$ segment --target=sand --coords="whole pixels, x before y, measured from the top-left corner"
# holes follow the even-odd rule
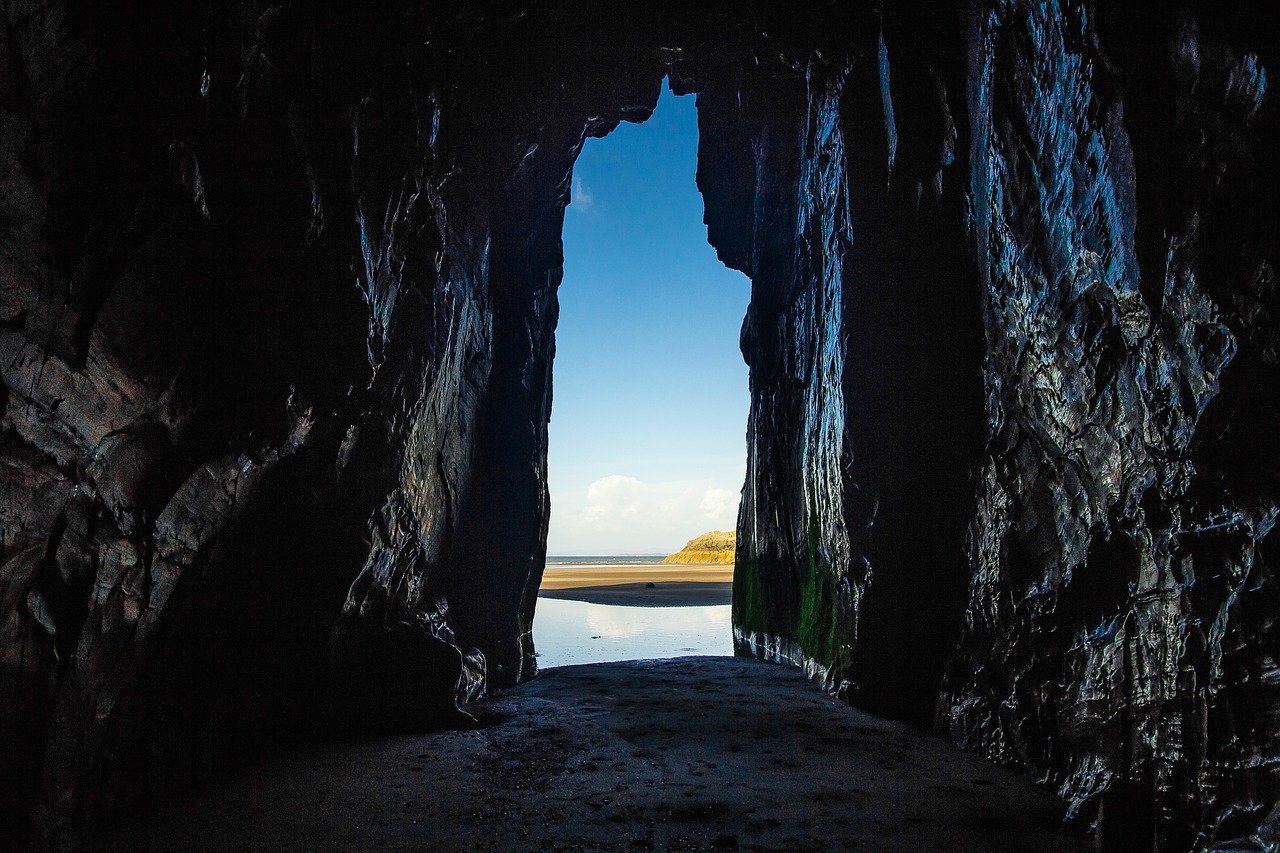
[[[560,567],[553,566],[545,569],[540,591],[609,586],[626,584],[698,582],[703,583],[732,583],[733,565],[701,565],[646,563],[638,564],[612,564]]]
[[[118,843],[118,849],[241,850],[741,850],[991,851],[1076,851],[1089,846],[1056,834],[1063,804],[1024,777],[997,768],[930,735],[860,713],[816,690],[798,671],[740,658],[685,658],[556,668],[476,709],[489,724],[470,731],[415,734],[318,745],[264,761],[260,767],[224,781]]]
[[[733,565],[639,563],[635,564],[611,563],[606,565],[549,567],[545,570],[539,593],[540,597],[583,601],[598,604],[646,606],[722,605],[731,603]]]
[[[654,583],[651,589],[647,583],[636,582],[602,586],[555,589],[540,589],[539,598],[566,599],[607,605],[663,607],[701,605],[729,605],[732,599],[732,584],[728,582],[720,583],[686,582],[668,583]]]

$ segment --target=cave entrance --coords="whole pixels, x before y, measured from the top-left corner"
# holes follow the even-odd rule
[[[641,124],[623,124],[603,139],[587,139],[576,162],[564,228],[564,277],[560,288],[548,461],[551,502],[547,566],[533,627],[540,667],[611,660],[733,653],[730,619],[732,544],[745,468],[745,428],[749,406],[747,368],[738,350],[739,331],[749,298],[749,280],[722,265],[706,239],[701,198],[695,180],[698,137],[695,98],[677,96],[664,84],[655,112]],[[721,531],[711,547],[727,551],[729,564],[674,565],[661,563],[698,536]],[[680,558],[682,563],[715,558],[701,554]]]

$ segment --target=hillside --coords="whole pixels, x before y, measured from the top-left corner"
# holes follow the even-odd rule
[[[735,532],[713,531],[690,540],[682,550],[665,558],[663,563],[686,564],[734,564],[735,542]]]

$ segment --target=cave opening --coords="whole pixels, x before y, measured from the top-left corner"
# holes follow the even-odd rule
[[[586,140],[573,166],[571,198],[563,221],[564,277],[559,288],[552,413],[549,427],[548,476],[551,499],[544,591],[532,624],[540,668],[571,663],[733,652],[729,612],[733,543],[745,466],[745,428],[749,406],[747,369],[737,345],[749,295],[748,281],[721,263],[706,239],[702,198],[696,184],[698,133],[695,97],[677,96],[665,82],[653,111],[642,123],[624,123],[603,138]],[[694,538],[714,532],[728,538],[717,542],[719,564],[661,565]]]
[[[556,322],[574,163],[585,143],[652,114],[664,79],[697,97],[697,175],[709,245],[752,284],[738,345],[751,373],[746,472],[736,528],[733,622],[735,650],[798,666],[866,711],[942,728],[965,747],[1057,786],[1074,823],[1097,821],[1101,849],[1251,849],[1276,843],[1276,571],[1270,550],[1280,499],[1272,435],[1280,345],[1280,182],[1274,46],[1264,4],[1182,4],[1165,10],[1060,2],[647,4],[379,4],[373,9],[247,2],[226,15],[54,2],[1,14],[0,191],[0,841],[71,850],[84,832],[266,750],[327,733],[470,725],[460,710],[482,690],[547,689],[564,670],[537,683],[531,626],[548,547],[547,449]],[[770,805],[836,802],[863,773],[823,767],[830,791],[765,792]],[[562,357],[570,367],[570,296],[600,294],[568,271]],[[794,730],[802,699],[774,703],[770,728]],[[635,414],[594,397],[612,435]],[[522,824],[572,826],[557,797],[553,808]],[[451,819],[405,810],[406,832]],[[642,246],[644,268],[672,250]],[[543,746],[518,752],[542,767]]]

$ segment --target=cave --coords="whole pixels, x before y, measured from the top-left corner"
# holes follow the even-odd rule
[[[67,850],[124,812],[154,809],[197,782],[294,742],[343,734],[471,725],[467,704],[536,677],[531,631],[549,521],[546,456],[563,224],[574,161],[584,141],[651,114],[663,81],[698,100],[698,178],[710,246],[752,285],[739,345],[751,372],[747,473],[738,520],[733,619],[738,653],[802,669],[822,689],[876,715],[936,729],[990,761],[1031,774],[1063,799],[1072,831],[1141,840],[1111,849],[1267,849],[1280,842],[1273,531],[1280,508],[1274,442],[1277,401],[1278,107],[1266,84],[1276,48],[1263,3],[1189,3],[1159,11],[1117,2],[631,4],[588,2],[413,4],[242,4],[227,12],[181,2],[159,12],[125,2],[8,3],[0,49],[0,470],[0,843]]]

